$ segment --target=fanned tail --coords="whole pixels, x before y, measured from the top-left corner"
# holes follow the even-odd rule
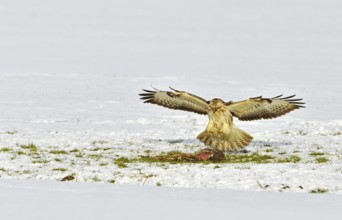
[[[219,134],[205,131],[198,135],[197,138],[198,139],[206,145],[220,150],[223,151],[230,151],[238,149],[241,149],[248,145],[252,140],[253,138],[251,135],[244,131],[234,126],[231,129],[229,134]]]

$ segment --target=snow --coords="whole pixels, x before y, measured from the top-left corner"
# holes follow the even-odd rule
[[[286,194],[254,192],[247,192],[212,189],[194,189],[159,187],[146,187],[142,188],[137,186],[96,184],[72,183],[61,183],[46,181],[0,180],[0,191],[2,198],[0,202],[2,215],[7,217],[6,219],[91,219],[111,219],[115,218],[126,219],[206,219],[214,218],[263,219],[321,219],[329,216],[329,220],[339,219],[341,214],[341,197],[336,195],[316,195],[288,193]]]
[[[311,219],[327,217],[333,219],[340,215],[342,187],[342,108],[340,95],[342,91],[342,26],[341,2],[337,0],[272,1],[268,0],[216,1],[173,0],[160,2],[156,0],[102,1],[79,0],[57,1],[34,0],[28,1],[1,0],[0,6],[0,189],[2,197],[0,209],[8,219],[22,219],[24,215],[43,219],[108,218],[115,215],[135,218],[153,213],[162,215],[166,218],[226,216],[246,218],[250,217]],[[297,163],[185,164],[159,164],[137,163],[127,164],[128,168],[120,168],[113,161],[121,156],[131,158],[149,154],[153,155],[174,150],[193,152],[205,147],[195,138],[205,127],[208,119],[204,116],[144,104],[137,98],[142,88],[149,89],[151,84],[159,89],[174,88],[191,92],[207,99],[217,97],[236,101],[259,95],[267,97],[296,94],[306,102],[306,108],[295,111],[278,119],[249,122],[235,121],[237,126],[253,135],[255,140],[247,147],[247,151],[284,158],[294,155],[302,159]],[[73,184],[57,182],[71,173],[76,177]],[[328,191],[320,196],[310,193],[319,189]],[[24,147],[32,143],[37,147],[36,152]],[[327,162],[317,163],[319,157],[327,158]],[[131,212],[131,206],[137,211]]]

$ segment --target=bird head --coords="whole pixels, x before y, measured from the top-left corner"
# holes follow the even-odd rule
[[[216,98],[214,99],[212,99],[209,104],[209,107],[214,111],[215,111],[221,108],[222,107],[224,107],[224,103],[223,100]]]

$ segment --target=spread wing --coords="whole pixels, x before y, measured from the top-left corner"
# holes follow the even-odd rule
[[[226,103],[227,108],[233,115],[241,120],[246,120],[246,121],[262,119],[269,119],[278,117],[298,108],[303,108],[305,103],[300,99],[294,99],[295,95],[287,97],[283,97],[282,95],[272,98],[262,98],[261,96],[238,102],[230,102]]]
[[[144,103],[150,103],[159,105],[167,108],[181,110],[194,112],[200,114],[207,114],[207,109],[209,105],[208,102],[204,99],[195,95],[182,91],[180,91],[170,88],[174,91],[158,91],[160,90],[151,91],[142,89],[145,93],[138,94],[142,97],[140,99],[144,100]]]

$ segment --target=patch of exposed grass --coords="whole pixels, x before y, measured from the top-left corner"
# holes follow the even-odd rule
[[[288,152],[283,151],[281,152],[277,153],[280,155],[284,155]]]
[[[131,163],[132,162],[130,158],[129,160],[127,157],[120,157],[114,160],[114,164],[118,166],[120,168],[125,168],[129,167],[127,165],[127,163]]]
[[[16,154],[19,155],[25,155],[26,153],[22,151],[17,151]]]
[[[57,162],[62,162],[63,160],[59,158],[55,158],[53,159]]]
[[[266,149],[265,152],[268,153],[274,152],[274,149]]]
[[[66,176],[59,181],[71,181],[76,179],[76,174],[74,173],[71,174]]]
[[[29,170],[28,170],[24,170],[20,173],[25,174],[29,174],[33,172]]]
[[[56,154],[57,155],[62,154],[66,155],[64,154],[68,154],[68,152],[64,150],[52,150],[51,149],[50,154]]]
[[[89,154],[88,157],[92,159],[98,160],[104,157],[102,156],[104,155],[98,154]]]
[[[316,158],[315,159],[316,163],[326,163],[330,160],[325,157],[318,157]]]
[[[283,158],[277,159],[276,163],[297,163],[301,161],[301,158],[299,156],[295,155],[290,155],[292,156],[289,156],[285,158]]]
[[[271,163],[277,157],[269,155],[264,155],[257,153],[259,152],[255,152],[251,154],[230,154],[226,155],[226,157],[225,161],[222,162],[227,163],[266,163]]]
[[[28,151],[32,154],[38,154],[38,147],[35,145],[31,143],[32,144],[24,145],[20,145],[21,148],[26,150],[30,150]]]
[[[330,190],[323,188],[315,188],[317,189],[310,190],[309,193],[326,193]]]
[[[308,155],[313,156],[322,156],[326,154],[322,152],[321,152],[312,152]]]
[[[0,172],[6,172],[6,169],[2,167],[0,167]]]
[[[159,181],[158,183],[157,181],[156,186],[162,186],[162,185]]]
[[[76,148],[73,149],[68,152],[72,153],[76,153],[80,152],[80,150]]]
[[[49,160],[43,159],[38,158],[38,159],[32,161],[33,164],[39,163],[44,164],[46,164],[50,162]]]
[[[100,182],[102,180],[96,176],[94,176],[94,178],[93,176],[91,180],[95,182]]]
[[[113,184],[117,183],[116,182],[116,180],[112,179],[110,180],[109,180],[106,182]]]
[[[79,152],[74,155],[74,156],[78,158],[83,158],[84,156],[85,155],[81,152]]]
[[[53,168],[52,171],[66,172],[68,169],[64,168]]]
[[[11,152],[12,150],[12,149],[8,147],[4,147],[0,149],[0,152]]]

